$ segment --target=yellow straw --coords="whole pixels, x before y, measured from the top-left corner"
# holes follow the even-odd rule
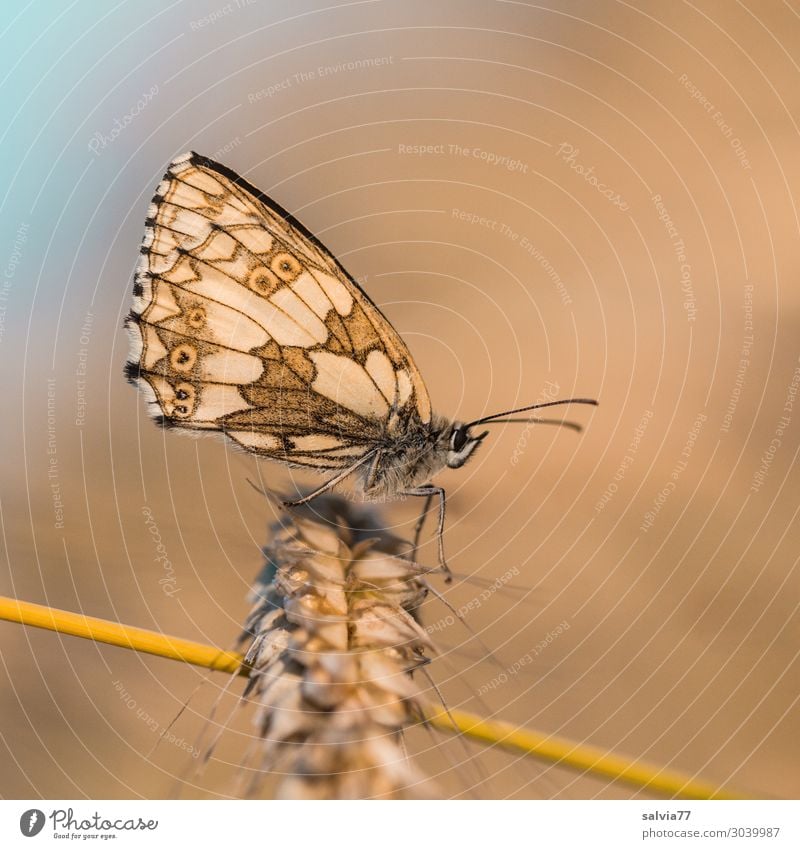
[[[660,768],[654,765],[629,760],[597,748],[566,739],[514,726],[507,722],[490,720],[459,710],[451,709],[449,713],[442,711],[426,717],[431,724],[442,730],[463,734],[472,739],[512,751],[537,757],[550,762],[630,784],[671,797],[690,799],[743,799],[707,783],[679,773]]]
[[[106,620],[51,608],[47,606],[0,597],[0,619],[37,627],[185,662],[215,670],[232,673],[238,671],[244,675],[248,674],[247,668],[242,665],[243,658],[241,654],[139,628],[124,625]]]
[[[517,727],[505,722],[490,720],[459,710],[441,711],[430,711],[425,718],[433,726],[443,731],[461,734],[477,741],[646,789],[651,792],[682,799],[734,799],[743,798],[686,775],[638,762],[569,740]],[[248,675],[249,671],[241,654],[139,628],[0,596],[0,619],[16,622],[185,662],[218,671]]]

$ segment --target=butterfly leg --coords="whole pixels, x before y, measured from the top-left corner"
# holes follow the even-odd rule
[[[426,499],[420,515],[415,525],[413,541],[412,553],[415,553],[418,548],[422,530],[434,496],[434,493],[429,490],[426,496]]]
[[[353,473],[360,467],[372,459],[377,452],[373,450],[360,459],[354,464],[346,468],[337,475],[327,481],[318,488],[310,493],[296,500],[288,500],[282,502],[284,507],[295,507],[303,505],[309,502],[330,490],[347,477]]]
[[[402,494],[426,498],[425,508],[419,522],[423,521],[433,497],[439,496],[439,504],[437,532],[439,565],[445,576],[446,583],[452,582],[452,575],[446,562],[444,554],[443,536],[445,517],[446,494],[443,488],[429,485],[406,490]]]

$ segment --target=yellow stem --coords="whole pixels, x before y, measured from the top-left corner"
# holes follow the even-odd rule
[[[431,724],[442,730],[463,734],[475,740],[512,751],[529,755],[563,766],[613,779],[671,797],[687,799],[737,799],[742,798],[705,782],[686,775],[641,762],[633,761],[597,748],[563,738],[518,727],[506,722],[486,719],[463,711],[452,709],[448,712],[442,711],[426,717]]]
[[[691,777],[650,765],[629,760],[593,747],[481,717],[459,710],[444,711],[432,710],[426,714],[426,722],[443,731],[462,734],[477,741],[538,758],[557,764],[626,783],[671,797],[689,799],[729,799],[742,798]],[[247,676],[249,672],[241,654],[139,628],[0,596],[0,619],[12,621],[189,663],[214,670]]]
[[[241,654],[139,628],[124,625],[106,620],[51,608],[47,606],[0,597],[0,619],[33,626],[185,662],[215,670],[233,673],[237,671],[244,675],[248,674],[247,668],[242,666],[243,658]]]

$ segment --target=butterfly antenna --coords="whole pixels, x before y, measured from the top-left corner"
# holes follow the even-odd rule
[[[491,423],[522,423],[545,424],[556,425],[566,427],[577,432],[582,432],[583,426],[576,422],[568,420],[537,418],[509,418],[507,419],[494,419]]]
[[[586,404],[596,406],[598,405],[598,401],[594,399],[580,398],[566,399],[541,403],[502,412],[478,419],[467,424],[466,427],[471,427],[482,424],[491,423],[498,423],[506,419],[506,417],[529,411],[558,405],[569,404]],[[526,422],[531,421],[531,419],[521,419]]]

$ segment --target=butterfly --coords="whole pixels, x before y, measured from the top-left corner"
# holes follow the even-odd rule
[[[426,500],[415,529],[414,549],[434,498],[438,497],[438,566],[448,575],[442,540],[445,518],[445,490],[431,482],[438,471],[463,467],[489,432],[472,433],[478,425],[515,421],[551,421],[507,417],[556,404],[597,402],[583,397],[540,403],[462,423],[435,414],[418,368],[402,339],[371,299],[328,250],[305,226],[271,199],[227,167],[190,151],[173,159],[150,204],[134,285],[133,309],[126,320],[133,348],[125,373],[143,392],[158,423],[188,432],[221,434],[246,451],[296,467],[311,468],[327,476],[322,485],[286,506],[305,504],[355,474],[365,498],[420,496]]]

